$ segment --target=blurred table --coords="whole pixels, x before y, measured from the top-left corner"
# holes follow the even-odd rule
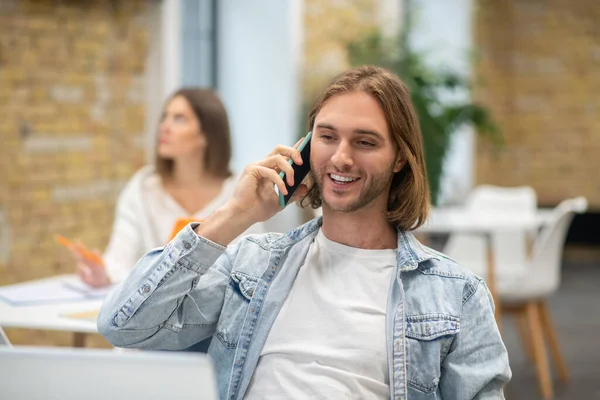
[[[418,234],[455,234],[459,233],[480,235],[486,238],[487,248],[487,284],[496,305],[496,320],[499,321],[500,308],[496,294],[495,271],[492,237],[494,233],[519,232],[528,232],[538,230],[550,221],[553,209],[540,208],[534,214],[505,213],[501,212],[489,213],[474,212],[462,207],[441,207],[432,209],[426,223],[414,232]]]
[[[448,207],[446,208],[433,208],[427,221],[422,227],[418,228],[416,232],[423,233],[470,233],[487,235],[493,233],[530,230],[540,228],[548,222],[551,217],[553,210],[545,208],[537,210],[534,214],[526,215],[511,213],[484,213],[474,212],[461,207]]]
[[[22,328],[48,330],[65,331],[74,333],[73,347],[83,347],[85,343],[85,333],[98,333],[96,322],[96,315],[104,299],[97,298],[70,300],[63,301],[55,300],[46,302],[15,304],[0,299],[0,326],[4,328]],[[62,275],[24,283],[27,284],[48,283],[78,280],[77,275]],[[14,285],[1,287],[2,288],[9,288]]]

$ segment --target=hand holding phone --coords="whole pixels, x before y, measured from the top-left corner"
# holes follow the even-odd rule
[[[285,178],[285,172],[280,172],[280,176],[284,181],[289,194],[283,195],[280,191],[279,195],[280,205],[283,209],[287,205],[298,188],[310,171],[310,144],[312,136],[312,131],[310,131],[299,145],[298,150],[300,152],[303,163],[301,165],[295,164],[291,158],[288,160],[294,171],[294,185],[289,185]]]

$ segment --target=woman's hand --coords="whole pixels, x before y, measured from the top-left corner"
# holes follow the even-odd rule
[[[83,282],[93,287],[103,287],[111,284],[111,282],[104,266],[88,258],[83,256],[79,247],[84,245],[77,243],[79,244],[67,246],[68,248],[76,260],[76,272]],[[94,254],[101,260],[101,255],[98,251],[94,250]]]

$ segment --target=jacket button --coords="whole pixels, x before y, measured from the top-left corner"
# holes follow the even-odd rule
[[[151,289],[151,286],[147,284],[144,284],[141,289],[142,293],[145,294],[149,293]]]
[[[188,250],[192,247],[190,243],[186,241],[184,241],[183,244],[185,249]]]

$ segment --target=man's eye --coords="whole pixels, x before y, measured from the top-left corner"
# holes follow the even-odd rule
[[[322,134],[321,137],[323,140],[332,140],[333,138],[333,136],[325,134]]]
[[[358,144],[364,147],[371,147],[375,146],[375,144],[371,142],[365,141],[359,141]]]

